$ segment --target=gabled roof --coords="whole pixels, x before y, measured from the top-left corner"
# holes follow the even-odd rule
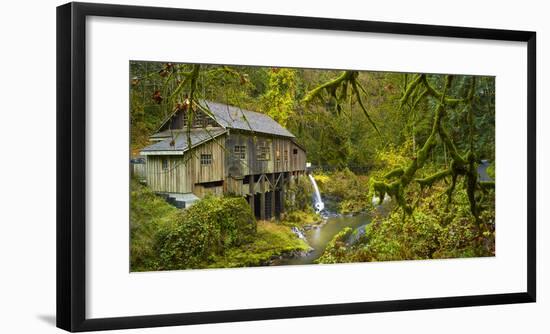
[[[290,132],[270,117],[264,114],[247,110],[237,107],[215,102],[204,100],[198,100],[197,104],[207,115],[212,116],[219,125],[227,129],[233,129],[280,136],[294,138],[295,136]],[[164,120],[158,131],[163,128],[166,123],[179,111],[176,110]],[[159,132],[151,137],[154,138]]]
[[[207,114],[209,110],[218,123],[225,128],[268,134],[294,138],[295,136],[270,117],[264,114],[247,110],[241,108],[204,100],[199,101],[199,106],[207,106]]]
[[[219,136],[227,132],[224,128],[212,128],[210,129],[192,129],[189,134],[191,144],[188,143],[188,135],[186,130],[172,131],[173,135],[163,140],[148,146],[142,149],[141,153],[145,155],[149,153],[160,152],[168,153],[173,152],[176,154],[182,154],[186,151],[203,143]]]

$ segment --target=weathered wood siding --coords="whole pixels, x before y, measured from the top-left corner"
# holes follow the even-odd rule
[[[162,131],[172,129],[185,129],[188,125],[189,118],[187,109],[186,111],[180,110],[173,115],[158,131]],[[193,119],[191,125],[192,128],[214,127],[219,126],[215,120],[201,111],[196,110],[193,114]]]
[[[198,183],[220,181],[224,180],[225,176],[225,166],[224,162],[225,148],[225,139],[223,135],[195,148],[191,153],[185,153],[194,155],[190,160],[194,162],[194,183]],[[212,154],[212,163],[208,165],[201,165],[201,154]]]
[[[240,133],[232,133],[227,137],[226,144],[226,168],[227,176],[239,179],[247,175],[254,175],[292,171],[305,170],[306,158],[305,151],[287,138],[257,135],[251,135]],[[246,146],[246,155],[244,160],[235,150],[236,146]],[[261,159],[259,154],[262,147],[268,147],[268,159]]]
[[[250,173],[249,162],[251,154],[250,150],[249,137],[243,134],[235,133],[231,133],[226,140],[226,152],[225,157],[226,171],[227,175],[237,179],[241,178]],[[235,146],[245,146],[246,148],[245,159],[241,159],[240,154],[235,153]]]
[[[192,192],[193,180],[192,168],[188,168],[187,164],[183,156],[154,156],[148,155],[146,165],[147,183],[151,190],[159,192],[182,193],[187,193]],[[167,169],[163,169],[163,160],[166,160]]]
[[[158,192],[185,193],[194,192],[195,184],[208,182],[223,181],[225,174],[224,158],[225,150],[225,141],[223,137],[218,137],[196,148],[182,156],[177,156],[163,155],[155,156],[151,155],[147,156],[147,183],[152,190]],[[207,165],[201,164],[201,154],[207,154],[212,156],[211,163]],[[163,160],[166,160],[166,169],[163,169]]]
[[[305,151],[289,139],[283,138],[275,138],[273,144],[273,148],[274,172],[281,172],[294,171],[305,170],[306,166],[306,155]]]
[[[236,179],[230,176],[225,180],[226,190],[229,194],[230,193],[238,195],[245,195],[249,193],[248,184],[244,185],[243,184],[243,179]]]
[[[306,169],[306,152],[301,148],[299,146],[292,142],[290,142],[291,146],[290,144],[291,150],[289,151],[290,157],[290,162],[289,171],[302,171]]]
[[[147,182],[152,190],[157,192],[186,193],[192,192],[199,197],[203,197],[207,192],[218,194],[226,192],[242,195],[251,194],[249,183],[254,183],[253,175],[272,174],[305,170],[306,160],[306,152],[288,138],[251,135],[240,133],[232,133],[228,136],[221,136],[211,140],[199,146],[182,156],[160,155],[148,155],[146,171],[147,175]],[[201,155],[211,155],[211,164],[201,164]],[[245,151],[235,151],[235,146],[246,147]],[[254,192],[263,192],[258,189],[258,184],[254,184]],[[270,191],[268,182],[263,181],[266,183],[264,191]],[[223,182],[218,185],[208,184],[214,182]],[[166,160],[166,168],[163,169],[163,160]],[[246,177],[248,181],[247,185],[242,182]],[[273,179],[275,175],[270,175]],[[274,183],[274,179],[269,181]],[[261,150],[265,151],[261,154]]]

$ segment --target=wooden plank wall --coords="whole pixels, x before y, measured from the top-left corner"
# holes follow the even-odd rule
[[[251,156],[251,152],[249,150],[248,136],[242,134],[236,133],[232,133],[227,137],[225,147],[227,148],[225,156],[226,170],[227,176],[231,176],[235,178],[240,178],[250,173],[249,162]],[[243,146],[247,147],[246,155],[244,160],[242,160],[234,154],[234,148],[236,145]]]
[[[154,156],[148,155],[146,165],[147,183],[151,190],[159,192],[182,193],[187,193],[192,191],[192,179],[193,181],[192,169],[188,168],[183,156]],[[168,169],[164,170],[162,167],[162,162],[165,158],[167,161]]]
[[[288,171],[305,170],[306,158],[305,151],[295,144],[288,138],[246,134],[233,132],[227,137],[226,144],[227,149],[226,156],[226,168],[227,176],[232,176],[235,178],[240,178],[249,175],[255,175]],[[233,152],[236,145],[243,145],[247,147],[246,154],[246,158],[244,161],[236,158]],[[257,160],[258,148],[261,146],[268,146],[270,153],[270,160]],[[297,153],[294,153],[295,148]]]
[[[194,149],[192,153],[187,153],[194,155],[190,158],[194,163],[194,183],[211,182],[224,180],[225,176],[225,166],[224,162],[225,150],[225,140],[224,136],[220,136]],[[201,154],[212,154],[212,164],[208,165],[201,165],[200,158]]]
[[[147,181],[152,191],[165,192],[186,193],[193,192],[201,198],[204,194],[203,189],[194,191],[198,184],[210,182],[225,181],[225,191],[244,195],[249,193],[249,185],[243,185],[242,179],[247,175],[255,175],[279,173],[305,170],[306,154],[300,147],[287,138],[260,136],[255,137],[245,134],[233,133],[229,136],[220,136],[196,148],[184,156],[147,156]],[[270,153],[269,160],[257,160],[257,148],[264,145],[268,146]],[[234,145],[243,145],[247,147],[245,160],[237,159],[234,155]],[[201,165],[201,154],[212,154],[212,163],[208,165]],[[163,171],[162,166],[163,158],[168,160],[168,169]]]
[[[151,190],[159,192],[182,193],[194,192],[195,183],[219,181],[223,180],[225,173],[224,168],[225,140],[218,137],[197,148],[191,153],[186,152],[187,156],[177,156],[161,155],[157,156],[147,155],[147,182]],[[200,158],[202,154],[212,154],[212,164],[208,165],[201,165]],[[168,163],[168,169],[163,170],[162,163],[165,158]]]

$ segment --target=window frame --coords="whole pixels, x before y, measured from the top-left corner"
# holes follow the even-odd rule
[[[201,153],[199,159],[200,165],[203,166],[211,166],[213,163],[213,157],[212,153]]]
[[[233,157],[239,160],[246,160],[247,146],[245,145],[234,145],[233,150]]]
[[[271,159],[271,157],[270,146],[265,144],[259,144],[261,145],[257,145],[257,149],[256,156],[257,161],[270,161]]]

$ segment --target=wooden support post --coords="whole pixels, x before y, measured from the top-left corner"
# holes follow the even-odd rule
[[[255,215],[255,188],[254,175],[250,175],[249,178],[249,204],[251,208],[253,215]]]
[[[260,218],[261,220],[265,220],[265,174],[262,174],[260,177],[260,193],[261,191],[260,198]]]
[[[284,213],[285,209],[285,186],[286,188],[285,179],[285,173],[283,172],[281,173],[280,184],[280,194],[279,192],[280,198],[280,213]]]
[[[273,218],[277,215],[274,214],[276,213],[275,208],[275,197],[276,199],[275,192],[275,173],[271,173],[271,183],[272,187],[271,192],[271,218]]]

